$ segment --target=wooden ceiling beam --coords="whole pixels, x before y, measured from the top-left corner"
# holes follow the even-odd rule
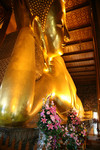
[[[87,50],[83,50],[71,52],[64,53],[62,56],[65,56],[77,54],[90,52],[94,52],[94,49],[85,49]]]
[[[74,81],[79,80],[79,81],[83,80],[87,81],[85,80],[91,81],[89,80],[93,81],[91,80],[96,80],[96,75],[90,75],[92,76],[88,75],[90,76],[85,75],[87,76],[83,75],[85,76],[71,76]]]
[[[72,75],[73,80],[81,80],[79,81],[84,80],[90,80],[88,81],[92,80],[96,80],[96,79],[95,75],[90,75],[92,76],[87,77],[89,76],[79,76],[75,77],[77,76],[73,77]]]
[[[89,27],[91,27],[91,23],[87,24],[75,27],[71,28],[68,28],[69,33],[71,31],[72,31],[81,29]]]
[[[86,86],[91,85],[96,85],[96,80],[75,80],[74,82],[77,88],[78,85],[88,85]]]
[[[74,82],[77,88],[78,85],[88,85],[86,86],[91,85],[96,85],[96,80],[75,80]]]
[[[86,75],[85,73],[81,74],[80,73],[78,74],[74,73],[76,74],[71,74],[71,77],[74,78],[96,78],[96,74],[97,73],[93,72],[90,74],[88,71]]]
[[[82,69],[84,70],[80,70],[76,71],[78,70],[74,71],[73,70],[71,71],[69,70],[68,69],[69,73],[72,73],[70,74],[75,73],[79,74],[77,73],[88,72],[94,72],[95,70],[96,69],[89,70],[85,70],[85,68]]]
[[[94,60],[94,58],[93,57],[89,57],[87,58],[77,59],[73,60],[69,60],[67,61],[66,59],[65,63],[69,63],[76,62],[80,62],[85,61]]]
[[[93,41],[88,41],[90,42],[85,42],[81,43],[83,42],[71,45],[68,45],[64,46],[63,50],[63,54],[72,52],[76,51],[74,52],[79,51],[83,50],[81,51],[86,50],[91,50],[89,49],[93,50],[92,49],[94,50],[93,43]]]
[[[96,79],[95,78],[90,80],[86,79],[74,79],[73,77],[73,80],[75,84],[75,85],[80,85],[82,82],[82,86],[84,83],[84,85],[88,85],[89,83],[95,85],[96,85]],[[76,86],[76,87],[77,87],[78,86]]]
[[[78,77],[82,78],[80,77],[84,78],[86,77],[87,78],[96,78],[96,73],[92,73],[94,74],[71,74],[72,78],[80,78]]]
[[[73,78],[73,79],[75,83],[77,82],[81,83],[79,82],[83,82],[87,84],[89,83],[87,82],[94,82],[95,81],[96,83],[96,79],[94,78],[88,80],[88,78],[86,79],[87,78],[82,79],[84,78],[81,79],[77,78]]]
[[[93,60],[89,60],[87,61],[83,61],[72,63],[74,62],[66,63],[66,68],[73,68],[79,66],[88,66],[86,65],[91,66],[95,66],[95,61]]]
[[[84,79],[84,81],[88,80],[89,81],[96,80],[96,77],[94,76],[86,77],[88,76],[81,77],[83,76],[78,76],[80,77],[72,77],[74,81],[78,81],[76,80],[81,81],[83,81]]]
[[[71,72],[76,72],[74,71],[78,72],[76,71],[82,71],[95,70],[95,65],[90,65],[92,66],[87,66],[83,67],[85,66],[79,67],[80,66],[73,68],[68,68],[68,71]]]
[[[67,69],[72,68],[79,68],[88,67],[95,66],[95,64],[91,64],[78,66],[67,66],[67,65],[66,63]]]
[[[93,38],[87,38],[89,39],[84,39],[75,41],[71,41],[64,43],[64,44],[63,48],[64,47],[68,45],[69,46],[70,45],[79,44],[83,42],[88,42],[93,41]]]

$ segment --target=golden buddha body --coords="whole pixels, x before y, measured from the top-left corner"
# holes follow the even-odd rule
[[[10,62],[7,69],[1,86],[0,93],[0,125],[7,126],[18,126],[18,125],[22,126],[24,125],[33,118],[35,118],[35,115],[41,110],[43,102],[43,98],[50,94],[54,94],[54,103],[56,104],[58,113],[63,120],[66,120],[66,113],[71,107],[75,107],[79,110],[81,104],[82,110],[81,108],[80,113],[84,111],[81,103],[77,102],[76,88],[72,79],[66,68],[65,63],[60,55],[64,53],[63,52],[62,44],[64,43],[64,39],[67,34],[68,38],[68,33],[65,22],[66,21],[65,14],[65,4],[63,0],[49,0],[47,6],[47,1],[45,2],[44,1],[40,3],[39,1],[26,0],[22,8],[29,9],[25,11],[26,17],[25,24],[21,27],[20,32],[16,41],[11,58]],[[38,9],[31,7],[33,6],[32,2],[40,4],[45,3],[46,9],[46,13],[44,13],[44,8],[40,14]],[[27,11],[30,10],[31,16],[29,12]],[[31,19],[33,20],[31,24]],[[19,19],[21,21],[20,16]],[[24,6],[27,5],[27,7]],[[79,103],[79,108],[78,106]]]

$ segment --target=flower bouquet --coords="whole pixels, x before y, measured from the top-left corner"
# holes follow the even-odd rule
[[[87,134],[87,132],[86,128],[83,123],[82,123],[77,115],[77,112],[75,110],[71,109],[68,113],[67,116],[68,120],[67,121],[67,133],[66,131],[63,137],[63,139],[65,142],[68,150],[73,150],[73,149],[77,150],[79,146],[81,146],[84,142],[85,138]]]
[[[71,109],[66,115],[66,116],[68,119],[66,125],[61,125],[61,120],[57,113],[56,112],[56,107],[54,104],[53,100],[52,95],[49,96],[45,98],[47,99],[43,99],[43,105],[42,109],[40,113],[40,117],[38,122],[38,126],[40,130],[41,136],[41,137],[38,142],[39,144],[39,150],[42,150],[44,144],[47,150],[77,150],[79,146],[81,146],[84,141],[87,132],[85,126],[84,128],[84,124],[82,123],[77,115],[77,113],[75,110]],[[41,146],[42,144],[42,148],[40,148]]]
[[[44,103],[42,109],[42,111],[40,113],[40,118],[38,122],[38,126],[39,128],[45,135],[44,141],[46,149],[50,149],[53,150],[57,149],[59,150],[61,146],[59,141],[61,137],[60,138],[61,131],[62,133],[62,128],[60,124],[61,124],[61,120],[59,116],[57,115],[56,110],[56,105],[55,107],[53,101],[49,100],[52,99],[52,96],[48,96],[45,100],[44,98]]]

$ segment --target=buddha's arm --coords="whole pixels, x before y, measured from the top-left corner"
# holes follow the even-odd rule
[[[30,28],[28,27],[24,27],[26,28],[22,28],[18,36],[11,58],[11,60],[6,71],[2,84],[0,101],[0,124],[9,124],[15,122],[21,122],[26,119],[25,116],[26,115],[27,116],[31,109],[33,103],[34,95],[35,77],[35,42],[33,34]],[[7,120],[8,118],[8,122]]]
[[[58,112],[61,117],[65,118],[66,116],[66,111],[68,111],[72,106],[73,108],[74,100],[74,95],[76,95],[76,88],[74,83],[70,75],[66,69],[63,59],[62,60],[61,56],[59,56],[52,59],[51,66],[49,66],[48,71],[49,72],[44,72],[40,80],[36,81],[35,92],[35,98],[32,110],[33,111],[29,114],[33,116],[39,112],[42,107],[43,102],[43,98],[44,98],[48,95],[52,94],[56,96],[55,97],[54,100],[57,107]]]

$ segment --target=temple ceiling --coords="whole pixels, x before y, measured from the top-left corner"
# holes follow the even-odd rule
[[[94,36],[94,28],[93,24],[94,22],[93,17],[93,13],[92,8],[91,1],[85,0],[66,0],[66,21],[70,37],[70,38],[67,42],[66,40],[66,45],[64,49],[64,52],[63,56],[62,56],[71,75],[76,84],[95,84],[96,82],[96,59],[95,50],[96,52],[95,45],[95,40],[96,40]]]

